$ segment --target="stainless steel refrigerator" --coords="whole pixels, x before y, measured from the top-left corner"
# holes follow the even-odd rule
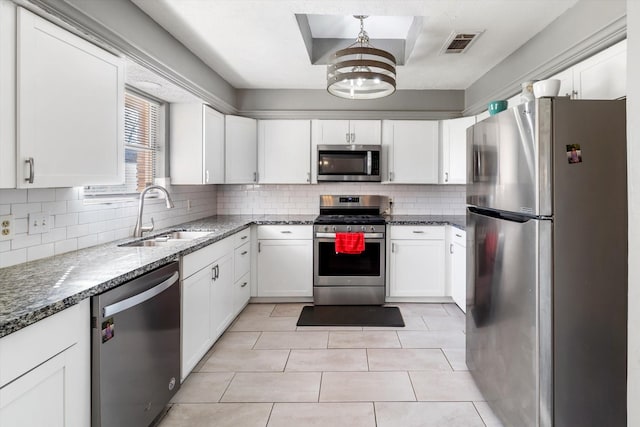
[[[489,405],[506,426],[626,426],[627,304],[627,185],[625,101],[570,100],[566,98],[542,98],[499,113],[469,128],[467,138],[468,157],[467,216],[467,275],[466,362],[471,373]]]

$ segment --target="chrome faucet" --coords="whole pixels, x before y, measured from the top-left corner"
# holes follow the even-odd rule
[[[141,192],[139,200],[138,212],[138,216],[136,224],[133,233],[133,237],[142,237],[142,233],[148,231],[152,231],[154,228],[154,222],[152,217],[151,220],[151,226],[142,226],[142,219],[144,203],[145,196],[148,191],[153,190],[159,190],[165,194],[166,206],[168,208],[173,208],[174,204],[168,192],[164,187],[157,185],[149,185]]]

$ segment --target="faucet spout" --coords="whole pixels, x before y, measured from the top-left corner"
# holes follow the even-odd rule
[[[148,191],[153,190],[159,190],[165,194],[166,208],[172,208],[175,206],[168,191],[164,187],[157,185],[149,185],[141,192],[139,200],[137,220],[133,233],[133,237],[142,237],[142,233],[145,231],[149,231],[153,230],[154,226],[153,219],[151,219],[152,225],[146,227],[142,225],[142,219],[144,204],[145,197]]]

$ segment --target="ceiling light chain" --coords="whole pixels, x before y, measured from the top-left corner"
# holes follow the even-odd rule
[[[374,99],[388,96],[395,92],[396,84],[395,57],[387,51],[375,48],[370,45],[368,33],[364,30],[363,20],[368,17],[364,15],[354,15],[355,18],[360,20],[360,30],[355,43],[344,49],[336,51],[331,57],[327,69],[327,90],[332,94],[339,97],[351,99]]]

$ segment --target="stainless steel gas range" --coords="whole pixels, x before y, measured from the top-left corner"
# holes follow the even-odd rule
[[[320,214],[314,222],[314,305],[380,305],[385,303],[385,270],[386,230],[385,219],[381,213],[388,205],[388,199],[383,196],[354,195],[350,196],[322,195],[320,199]],[[336,240],[345,238],[363,242],[359,250],[342,252],[336,244]]]

